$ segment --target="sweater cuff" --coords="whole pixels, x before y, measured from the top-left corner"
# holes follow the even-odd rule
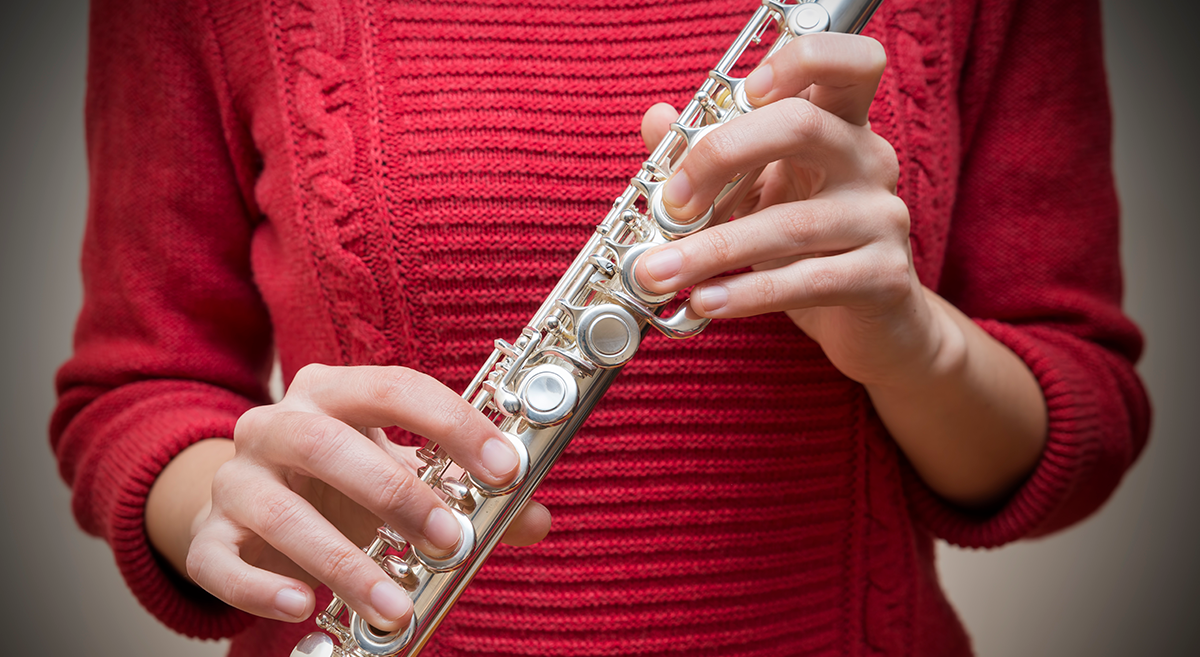
[[[987,513],[972,512],[950,504],[928,488],[910,468],[907,473],[907,486],[912,508],[918,522],[936,536],[954,545],[972,548],[990,548],[1051,530],[1059,524],[1055,519],[1081,480],[1085,478],[1102,449],[1099,429],[1101,412],[1094,386],[1076,358],[1059,346],[1037,338],[1017,327],[992,320],[975,320],[979,326],[1018,355],[1033,373],[1042,389],[1048,412],[1048,437],[1041,456],[1034,471],[1000,508]]]
[[[119,570],[138,601],[163,623],[178,633],[204,640],[231,636],[246,628],[255,617],[231,607],[183,578],[152,549],[145,527],[145,505],[150,488],[167,463],[189,445],[212,437],[231,437],[238,417],[253,404],[249,400],[219,388],[191,382],[160,382],[135,383],[122,392],[138,394],[139,400],[128,405],[107,423],[105,435],[97,437],[97,445],[104,445],[92,466],[92,500],[85,502],[108,518],[103,531],[113,551]]]

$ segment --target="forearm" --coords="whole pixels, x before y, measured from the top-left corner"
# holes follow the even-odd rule
[[[937,294],[924,290],[941,335],[939,350],[930,370],[890,385],[866,385],[880,418],[921,478],[938,494],[957,505],[976,508],[986,507],[1002,500],[1032,472],[1041,455],[1047,433],[1047,410],[1040,386],[1025,364],[1012,352]]]
[[[148,536],[154,549],[181,574],[187,578],[186,560],[191,541],[195,533],[197,523],[211,505],[211,492],[213,477],[218,468],[234,456],[234,441],[221,438],[212,438],[195,443],[178,454],[163,470],[152,486],[146,502],[145,523]]]

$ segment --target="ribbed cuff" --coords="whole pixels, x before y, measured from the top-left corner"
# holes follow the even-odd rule
[[[1048,408],[1048,438],[1036,469],[1000,509],[986,514],[973,513],[952,505],[933,492],[910,470],[906,481],[911,505],[918,522],[936,536],[958,546],[976,548],[995,547],[1047,531],[1055,525],[1054,518],[1096,461],[1102,449],[1099,427],[1102,409],[1085,369],[1062,348],[1034,337],[1028,332],[1010,325],[990,320],[977,320],[978,325],[1018,355],[1034,374],[1042,389]]]
[[[232,437],[237,418],[253,404],[249,400],[222,389],[193,382],[157,381],[127,385],[118,394],[126,399],[98,401],[120,409],[104,424],[103,434],[94,438],[97,449],[86,474],[88,490],[81,494],[77,482],[75,503],[88,508],[76,508],[77,517],[92,513],[105,520],[102,530],[113,551],[120,571],[132,592],[142,605],[168,627],[192,638],[211,639],[231,636],[248,627],[254,617],[229,606],[184,579],[151,548],[145,526],[145,505],[150,488],[166,464],[183,449],[201,440],[214,437]]]

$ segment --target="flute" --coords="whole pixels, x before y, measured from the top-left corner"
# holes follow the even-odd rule
[[[767,58],[800,35],[829,31],[859,33],[883,0],[814,0],[803,2],[764,0],[682,112],[667,135],[633,177],[563,276],[514,342],[495,340],[495,349],[462,396],[495,422],[519,455],[518,473],[510,484],[498,489],[475,479],[453,463],[433,441],[416,452],[424,464],[418,472],[421,480],[442,494],[460,526],[463,538],[452,555],[441,557],[423,554],[385,524],[365,552],[411,595],[414,611],[408,625],[390,633],[380,633],[337,597],[316,618],[321,630],[303,637],[291,657],[363,657],[418,654],[499,541],[507,527],[528,500],[651,328],[677,340],[694,336],[709,324],[685,305],[665,317],[666,308],[676,294],[654,294],[641,288],[634,275],[636,259],[649,250],[728,219],[761,171],[746,172],[730,180],[704,214],[684,222],[669,216],[661,199],[665,183],[694,145],[712,130],[754,109],[745,97],[744,80],[730,74],[745,52],[774,25],[778,32]]]

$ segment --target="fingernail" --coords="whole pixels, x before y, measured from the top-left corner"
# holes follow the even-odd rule
[[[411,602],[408,596],[392,581],[380,581],[373,586],[370,592],[370,601],[376,612],[387,620],[398,620],[405,616],[411,607]]]
[[[297,619],[303,619],[308,606],[307,604],[308,600],[307,595],[300,591],[294,589],[286,588],[280,590],[275,597],[274,603],[277,610],[281,613],[290,618]]]
[[[681,209],[686,205],[693,195],[692,187],[686,173],[681,170],[672,176],[668,181],[663,191],[663,200],[666,205]]]
[[[724,286],[717,284],[713,284],[694,290],[692,296],[699,297],[699,303],[702,310],[707,311],[717,310],[727,304],[728,298],[728,291]]]
[[[510,445],[504,439],[492,438],[485,443],[481,452],[481,460],[483,465],[493,477],[499,480],[505,480],[508,474],[517,468],[519,462],[518,456]]]
[[[644,256],[644,268],[647,274],[653,279],[660,282],[668,280],[678,274],[682,267],[683,261],[682,254],[676,249],[670,247]]]
[[[424,530],[425,537],[436,547],[448,552],[456,548],[461,538],[461,530],[457,521],[450,512],[438,506],[429,515]]]
[[[764,65],[751,72],[744,82],[744,89],[748,96],[759,98],[766,96],[771,90],[773,86],[773,72],[770,65]]]

